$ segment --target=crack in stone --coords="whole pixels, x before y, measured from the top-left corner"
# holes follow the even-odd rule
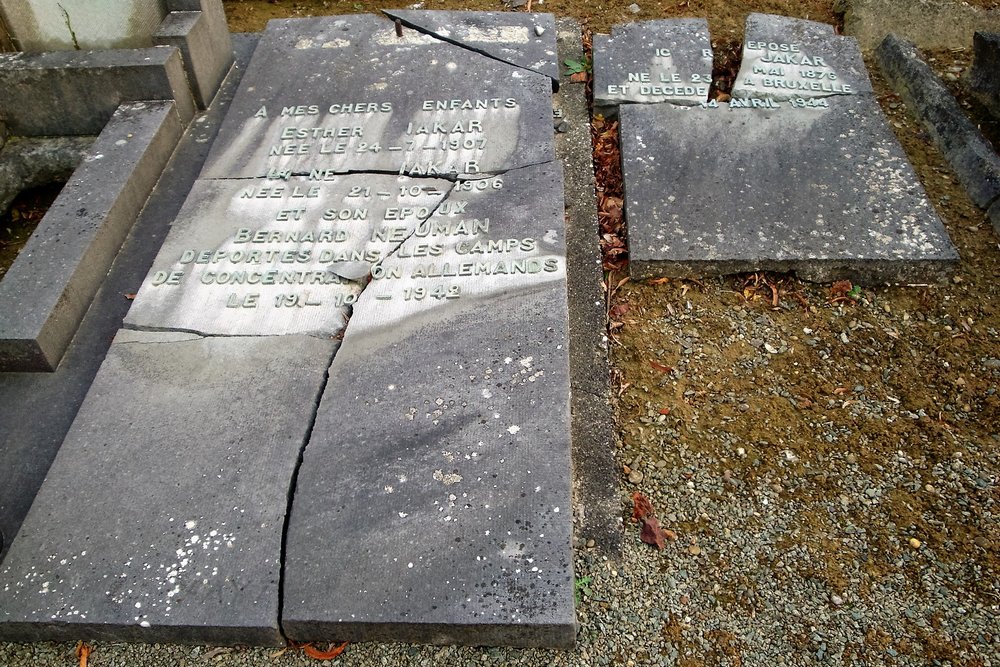
[[[552,82],[552,88],[553,92],[558,92],[560,81],[547,75],[527,67],[510,62],[458,40],[443,36],[421,26],[414,24],[402,17],[398,17],[393,15],[390,10],[380,10],[391,19],[400,21],[401,24],[427,36],[437,40],[457,47],[487,58],[496,62],[524,71],[547,78]]]
[[[323,340],[329,340],[333,338],[338,338],[341,334],[332,335],[328,333],[318,332],[297,331],[281,334],[225,334],[204,332],[196,329],[180,327],[159,327],[151,325],[137,325],[123,322],[120,329],[129,331],[155,333],[183,333],[190,334],[204,338],[277,338],[287,336],[306,336]],[[183,341],[122,341],[121,344],[169,344]],[[345,325],[341,332],[346,329]],[[352,280],[348,282],[359,282]]]
[[[289,480],[283,524],[279,556],[278,598],[277,603],[277,629],[282,638],[288,641],[283,628],[284,592],[286,579],[287,545],[291,512],[293,508],[298,476],[304,460],[304,453],[311,440],[321,402],[330,377],[330,369],[339,349],[338,345],[330,353],[323,378],[314,400],[305,436],[299,449],[295,465]]]

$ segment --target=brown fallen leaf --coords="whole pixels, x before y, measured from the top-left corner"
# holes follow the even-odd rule
[[[89,656],[92,649],[81,640],[77,643],[76,650],[76,656],[79,661],[79,667],[88,667]]]
[[[659,410],[659,414],[662,415],[668,415],[672,412],[671,411],[669,407],[664,407]]]
[[[344,642],[338,645],[331,644],[327,651],[322,651],[313,647],[311,643],[303,644],[301,647],[304,653],[311,658],[318,660],[331,660],[339,656],[345,649],[349,642]]]
[[[660,526],[658,520],[654,517],[650,516],[643,519],[640,534],[640,538],[642,542],[655,546],[658,550],[662,550],[665,546],[666,536]]]
[[[632,494],[633,506],[634,507],[632,517],[635,520],[641,520],[653,515],[653,509],[650,501],[641,492],[636,492]]]
[[[586,82],[587,76],[587,72],[576,72],[569,77],[571,82],[577,82],[579,83]]]
[[[659,363],[655,361],[650,361],[650,365],[655,369],[660,371],[666,373],[672,372],[672,368]]]
[[[612,307],[609,314],[614,319],[620,319],[623,315],[629,311],[629,305],[626,303],[618,303]]]

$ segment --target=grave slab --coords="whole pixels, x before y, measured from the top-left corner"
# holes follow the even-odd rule
[[[294,640],[402,641],[527,646],[571,646],[575,635],[571,551],[570,456],[565,243],[561,167],[549,164],[510,171],[493,179],[461,181],[446,201],[464,204],[454,219],[489,221],[474,234],[441,233],[430,238],[410,237],[361,295],[333,366],[298,478],[288,529],[282,628]],[[429,242],[440,246],[440,254],[420,257],[416,249]]]
[[[50,371],[56,367],[131,227],[160,176],[183,132],[173,101],[124,103],[107,124],[0,283],[0,371]]]
[[[138,329],[184,330],[207,335],[278,335],[296,333],[331,336],[340,333],[364,281],[378,262],[390,255],[421,222],[427,221],[451,188],[450,181],[375,174],[332,176],[319,180],[295,177],[289,180],[239,179],[202,180],[196,183],[126,317],[126,325]]]
[[[835,35],[832,26],[823,23],[772,15],[751,13],[746,20],[743,52],[740,70],[733,87],[732,97],[783,100],[799,98],[811,99],[837,95],[872,94],[872,88],[857,42],[854,38]]]
[[[307,174],[314,170],[338,172],[385,172],[413,176],[450,177],[490,173],[553,160],[551,82],[543,76],[408,29],[398,38],[393,22],[364,14],[331,18],[272,21],[264,33],[201,177],[206,178],[239,178]]]
[[[18,641],[88,638],[154,642],[282,644],[277,622],[282,532],[289,487],[336,342],[303,336],[203,338],[190,334],[121,331],[116,338],[0,570],[0,639]]]
[[[388,17],[399,20],[405,25],[461,47],[475,51],[509,64],[536,72],[558,82],[559,71],[556,53],[555,19],[552,14],[545,14],[517,12],[490,12],[411,10],[383,10]]]
[[[649,21],[613,26],[611,35],[594,34],[593,41],[594,83],[594,104],[599,107],[611,107],[624,103],[651,103],[668,102],[685,105],[695,105],[707,102],[712,78],[713,54],[707,21],[703,19],[672,19]]]
[[[633,278],[718,274],[757,270],[794,271],[806,279],[820,281],[852,276],[868,281],[920,281],[957,263],[958,255],[910,165],[870,96],[847,96],[813,102],[830,106],[791,108],[788,102],[773,102],[776,108],[740,108],[676,109],[668,105],[623,107],[621,119],[622,154],[629,236],[630,270]]]

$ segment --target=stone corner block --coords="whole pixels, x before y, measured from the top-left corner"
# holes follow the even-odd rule
[[[0,283],[0,371],[52,371],[57,366],[126,236],[160,176],[184,130],[173,101],[125,103],[119,107]]]

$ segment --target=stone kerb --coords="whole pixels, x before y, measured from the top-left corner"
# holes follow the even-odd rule
[[[0,371],[51,371],[57,366],[117,252],[163,170],[184,130],[173,101],[123,103],[111,118],[0,283]]]
[[[98,135],[121,103],[154,100],[173,100],[181,122],[186,126],[194,116],[195,104],[185,76],[181,53],[174,47],[151,47],[142,49],[0,54],[0,86],[5,92],[0,98],[0,115],[12,135],[27,136]]]
[[[101,134],[91,153],[59,197],[0,286],[0,371],[50,371],[57,365],[109,265],[198,106],[207,107],[233,62],[232,46],[220,0],[173,0],[156,36],[163,46],[134,49],[0,54],[0,128],[23,138]],[[79,235],[73,243],[65,243],[70,233]],[[122,136],[122,128],[136,130]]]
[[[835,35],[830,25],[753,13],[747,19],[742,63],[730,99],[706,101],[686,108],[671,104],[622,104],[620,130],[631,275],[635,278],[719,274],[759,270],[792,271],[809,280],[825,281],[842,277],[870,281],[920,281],[940,274],[956,263],[959,255],[880,110],[855,40]]]
[[[875,52],[884,76],[921,122],[946,158],[972,201],[980,208],[987,209],[1000,198],[1000,157],[975,125],[971,122],[958,102],[944,84],[924,61],[913,44],[890,33]]]

